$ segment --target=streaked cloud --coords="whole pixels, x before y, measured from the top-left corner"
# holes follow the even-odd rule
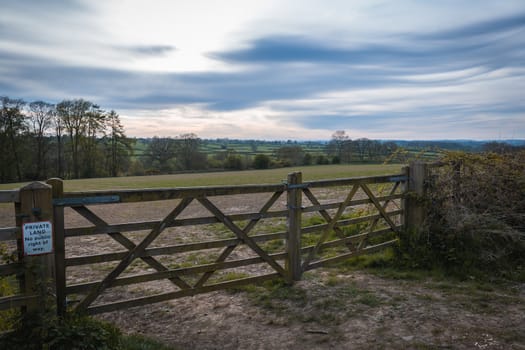
[[[128,51],[129,53],[134,54],[150,56],[165,55],[175,50],[176,48],[172,46],[166,45],[152,45],[148,46],[134,46],[124,47],[125,46],[120,47],[118,46],[114,49]]]
[[[390,138],[525,138],[525,103],[521,95],[525,88],[525,4],[519,0],[496,4],[491,1],[418,2],[406,1],[336,1],[329,4],[319,1],[235,1],[229,6],[198,0],[191,2],[151,1],[108,1],[101,3],[82,1],[22,1],[6,0],[0,14],[0,94],[32,100],[41,99],[57,102],[65,98],[85,98],[121,113],[129,134],[136,136],[173,135],[192,131],[203,137],[222,137],[288,139],[329,138],[334,130],[345,129],[351,137]]]

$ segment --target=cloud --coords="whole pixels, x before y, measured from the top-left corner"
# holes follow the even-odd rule
[[[521,95],[525,88],[525,13],[521,10],[509,15],[490,18],[489,14],[473,16],[467,24],[448,27],[436,18],[429,21],[440,25],[412,27],[403,23],[397,31],[388,29],[395,26],[400,17],[372,18],[385,9],[375,2],[368,22],[366,15],[349,12],[341,19],[335,11],[326,11],[335,24],[319,21],[319,26],[312,26],[314,17],[288,25],[258,18],[241,30],[230,23],[231,32],[221,29],[221,40],[228,33],[228,45],[211,45],[204,60],[213,64],[197,71],[165,69],[176,65],[178,60],[191,58],[200,53],[203,46],[188,34],[183,42],[171,42],[169,30],[162,32],[161,38],[143,36],[140,29],[133,32],[139,39],[118,40],[118,31],[112,36],[96,24],[100,8],[90,7],[89,3],[60,1],[32,2],[31,16],[19,16],[28,2],[10,1],[0,16],[0,93],[29,100],[44,99],[57,102],[65,98],[86,98],[106,108],[126,111],[127,119],[136,131],[167,131],[166,123],[174,134],[179,127],[203,136],[243,135],[284,136],[287,132],[298,137],[330,135],[330,130],[346,129],[361,137],[386,136],[392,130],[392,138],[412,132],[436,135],[436,128],[466,134],[487,135],[497,119],[501,121],[504,132],[515,130],[525,135],[524,127],[515,123],[525,112],[525,104]],[[133,113],[148,120],[149,126],[141,129]],[[204,25],[198,39],[215,30]],[[116,11],[123,5],[114,2],[110,7]],[[42,13],[42,22],[34,22],[38,13]],[[145,31],[162,28],[160,22]],[[442,7],[440,13],[457,13]],[[179,39],[185,28],[177,26]],[[356,27],[365,22],[369,24],[359,31]],[[142,11],[135,9],[134,16],[142,16]],[[361,2],[359,9],[363,10],[368,2]],[[401,12],[406,19],[406,2]],[[317,8],[306,11],[311,17]],[[168,124],[158,117],[171,118]],[[294,5],[285,9],[293,14]],[[425,19],[433,16],[419,13]],[[123,17],[117,23],[127,23]]]
[[[133,54],[148,56],[162,56],[167,54],[176,50],[175,46],[165,45],[151,45],[147,46],[143,45],[144,46],[131,46],[127,47],[117,46],[113,47],[117,50],[123,50]]]
[[[313,38],[294,36],[270,36],[272,37],[259,38],[251,42],[247,48],[220,53],[211,53],[210,57],[231,63],[258,64],[262,63],[268,64],[304,63],[321,64],[362,65],[379,65],[404,66],[433,57],[426,48],[422,49],[415,45],[388,45],[368,43],[345,46],[330,44]]]
[[[79,0],[52,0],[48,1],[30,0],[19,1],[15,0],[3,0],[0,15],[0,27],[2,27],[2,38],[5,41],[16,42],[20,45],[25,45],[37,43],[53,43],[62,37],[66,37],[75,34],[79,37],[84,37],[87,31],[95,31],[95,28],[87,23],[86,19],[90,17],[93,13],[93,9],[86,3]],[[68,26],[68,30],[64,30],[64,26]]]
[[[511,33],[517,31],[521,31],[525,30],[525,12],[494,19],[487,20],[453,29],[440,31],[435,33],[420,35],[421,38],[435,40],[452,40],[456,41],[459,40],[472,39],[478,37],[483,37],[487,36],[492,37],[493,35]]]
[[[416,70],[424,68],[430,71],[435,71],[441,67],[454,65],[458,70],[484,64],[495,67],[499,67],[511,64],[522,65],[523,53],[520,45],[525,43],[525,15],[499,19],[495,21],[422,35],[416,34],[405,34],[388,37],[391,43],[386,44],[373,42],[342,45],[336,45],[303,36],[272,36],[255,39],[245,48],[222,52],[209,53],[210,57],[231,63],[254,64],[276,64],[299,63],[354,65],[375,65],[380,68],[385,67],[398,67]],[[503,33],[507,36],[495,39],[494,35]],[[475,34],[476,40],[471,39]]]
[[[32,14],[32,13],[41,15],[44,13],[54,13],[62,15],[66,15],[72,12],[83,11],[88,11],[90,8],[83,0],[47,0],[44,2],[40,0],[26,0],[22,1],[16,0],[2,0],[2,9],[4,14],[11,14],[15,13],[20,14]]]
[[[222,53],[211,53],[210,57],[231,62],[251,63],[264,62],[325,62],[334,63],[348,60],[350,52],[346,50],[328,46],[301,36],[274,36],[256,39],[249,44],[249,48],[229,51]]]

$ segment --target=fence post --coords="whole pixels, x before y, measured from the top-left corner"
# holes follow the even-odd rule
[[[426,214],[426,208],[424,199],[425,193],[426,195],[425,186],[428,172],[426,163],[420,162],[411,162],[408,171],[408,192],[404,202],[405,206],[404,211],[405,209],[405,228],[409,231],[418,231],[421,227],[424,221]]]
[[[401,191],[403,195],[403,196],[401,200],[401,207],[403,211],[403,213],[400,218],[401,223],[400,221],[401,226],[405,229],[407,228],[407,208],[408,196],[407,196],[409,189],[409,174],[410,170],[409,166],[404,166],[406,167],[402,167],[402,172],[405,176],[407,179],[406,181],[401,183]]]
[[[287,193],[287,206],[288,212],[286,246],[287,258],[285,264],[285,268],[288,273],[289,282],[297,281],[301,279],[302,272],[301,265],[301,241],[302,193],[302,189],[300,186],[302,183],[302,172],[295,172],[288,175],[287,182],[288,186]]]
[[[66,295],[65,291],[66,287],[65,260],[65,248],[64,225],[64,207],[60,206],[54,206],[53,209],[54,229],[55,237],[55,267],[56,289],[57,314],[61,316],[65,315],[66,309]],[[52,195],[53,199],[62,197],[64,192],[63,187],[63,180],[59,178],[52,178],[46,181],[47,184],[52,186]]]
[[[460,160],[456,160],[452,165],[452,173],[453,171],[452,180],[452,187],[453,191],[452,196],[453,200],[456,205],[460,203],[461,199],[461,175],[462,161]]]
[[[26,312],[31,314],[47,312],[50,306],[50,296],[55,294],[55,285],[54,281],[55,273],[53,252],[40,255],[28,255],[29,252],[23,251],[24,243],[24,237],[21,238],[19,250],[20,259],[24,264],[25,273],[22,283],[23,293],[28,294],[35,294],[39,296],[35,301],[31,301],[26,304]],[[53,228],[53,211],[51,186],[40,182],[34,182],[20,189],[20,202],[15,205],[17,227],[22,229],[25,224],[37,222],[50,222]],[[36,242],[43,243],[46,239],[38,240],[41,236],[40,229],[27,227],[25,236],[29,236],[32,230],[32,242]],[[35,254],[39,252],[35,250],[30,253]],[[38,243],[34,243],[32,247],[36,247]]]

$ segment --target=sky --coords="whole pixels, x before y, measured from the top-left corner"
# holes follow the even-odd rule
[[[65,99],[83,98],[119,114],[129,137],[171,136],[194,133],[203,138],[287,140],[328,140],[336,130],[344,130],[350,138],[425,140],[440,139],[469,139],[484,140],[525,139],[525,0],[427,0],[258,0],[146,0],[46,0],[0,0],[0,96],[57,103]]]

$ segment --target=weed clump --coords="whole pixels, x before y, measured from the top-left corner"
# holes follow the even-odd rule
[[[144,350],[148,349],[165,350],[174,349],[156,341],[139,335],[125,335],[115,326],[110,323],[102,321],[86,316],[71,313],[63,317],[58,317],[50,312],[39,314],[26,314],[14,324],[14,330],[0,335],[0,349],[35,350],[47,349],[52,350],[69,350],[73,349],[82,350]]]
[[[0,339],[0,348],[5,349],[54,349],[58,350],[65,349],[120,349],[121,332],[114,325],[83,316],[69,316],[65,318],[61,318],[55,317],[50,314],[41,315],[33,314],[28,314],[19,320],[14,331],[4,334]]]
[[[426,185],[426,195],[424,199],[428,212],[424,226],[417,232],[402,232],[396,254],[399,263],[408,267],[427,268],[443,268],[448,272],[462,276],[488,275],[525,281],[525,151],[518,152],[499,154],[494,153],[472,154],[456,152],[447,153],[441,162],[442,166],[431,168]]]

